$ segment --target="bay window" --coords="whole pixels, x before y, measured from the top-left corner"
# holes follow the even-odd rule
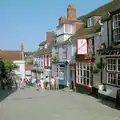
[[[63,29],[65,29],[65,33],[72,33],[72,25],[69,24],[65,24],[65,28]]]
[[[113,26],[113,37],[114,41],[118,42],[119,40],[120,42],[120,13],[119,13],[115,15],[113,15],[112,20],[112,26],[113,24],[112,28]]]
[[[120,59],[118,58],[107,58],[107,83],[113,85],[120,86]]]

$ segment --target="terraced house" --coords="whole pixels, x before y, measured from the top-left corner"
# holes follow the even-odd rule
[[[108,7],[108,11],[105,11],[105,12],[102,17],[102,22],[101,37],[102,35],[101,44],[101,49],[98,50],[98,53],[101,60],[101,66],[104,66],[104,68],[101,72],[101,76],[100,77],[102,85],[100,86],[99,93],[100,96],[105,98],[115,100],[117,96],[117,92],[120,88],[120,4],[119,0],[115,0],[111,2],[110,2],[107,7]]]
[[[54,41],[53,37],[54,33],[52,32],[47,32],[46,35],[46,40],[41,42],[39,45],[39,48],[36,53],[34,57],[34,67],[32,69],[32,77],[42,79],[40,78],[45,78],[46,76],[51,77],[51,57],[52,49],[52,45]]]
[[[74,33],[75,35],[76,30],[77,30],[83,25],[80,23],[81,22],[77,20],[76,15],[76,8],[72,5],[68,5],[67,12],[67,16],[61,17],[59,18],[58,23],[59,23],[57,27],[56,28],[56,34],[55,41],[56,39],[55,43],[52,48],[52,60],[53,58],[52,67],[52,74],[55,78],[55,76],[59,76],[59,82],[61,86],[69,86],[71,82],[70,83],[70,78],[69,63],[71,59],[72,48],[71,44],[65,44],[64,42],[70,38]]]

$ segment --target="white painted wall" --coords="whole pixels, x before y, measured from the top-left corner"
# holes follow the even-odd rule
[[[18,61],[14,61],[12,62],[19,66],[18,70],[15,70],[15,74],[21,75],[21,78],[24,79],[25,77],[25,61],[24,60],[20,60]]]
[[[59,35],[64,33],[64,24],[59,26],[58,26],[56,30],[56,34]]]

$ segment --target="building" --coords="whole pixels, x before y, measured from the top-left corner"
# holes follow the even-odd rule
[[[31,78],[31,65],[25,65],[25,79],[26,77],[29,81]]]
[[[15,71],[16,79],[21,80],[19,79],[24,79],[25,77],[25,67],[24,52],[24,47],[22,43],[21,46],[21,50],[13,51],[15,50],[0,50],[0,57],[7,60],[12,60],[14,64],[15,63],[18,67],[17,71],[16,69]]]
[[[59,84],[62,86],[69,86],[71,84],[70,79],[69,62],[71,59],[71,52],[72,54],[71,44],[68,43],[68,44],[64,42],[67,41],[79,28],[83,25],[80,23],[81,22],[77,20],[76,15],[76,8],[72,5],[68,5],[67,12],[67,16],[63,17],[60,17],[58,21],[59,23],[57,27],[56,26],[56,31],[55,42],[53,46],[52,47],[52,61],[53,59],[52,66],[52,74],[54,77],[57,76],[59,77]]]
[[[107,99],[115,100],[117,96],[117,90],[119,90],[120,88],[120,4],[119,0],[115,0],[111,2],[108,7],[109,9],[109,11],[107,11],[103,14],[102,18],[102,22],[101,37],[102,37],[101,42],[101,49],[98,50],[98,54],[101,60],[100,64],[104,67],[101,72],[101,75],[99,76],[101,81],[101,85],[99,87],[99,97],[101,97]]]
[[[46,40],[42,42],[39,44],[39,48],[34,57],[34,67],[32,69],[32,77],[35,76],[33,77],[45,78],[47,75],[50,79],[51,77],[51,57],[52,49],[52,45],[54,41],[53,38],[54,32],[47,32],[46,35]]]

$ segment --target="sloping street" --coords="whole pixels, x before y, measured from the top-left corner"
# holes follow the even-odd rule
[[[34,88],[28,88],[24,90],[19,90],[13,93],[0,102],[0,120],[74,120],[72,119],[76,120],[80,119],[81,120],[119,120],[120,118],[120,111],[117,110],[103,104],[98,100],[90,96],[85,95],[77,93],[65,91],[42,91],[36,91],[36,89]]]

